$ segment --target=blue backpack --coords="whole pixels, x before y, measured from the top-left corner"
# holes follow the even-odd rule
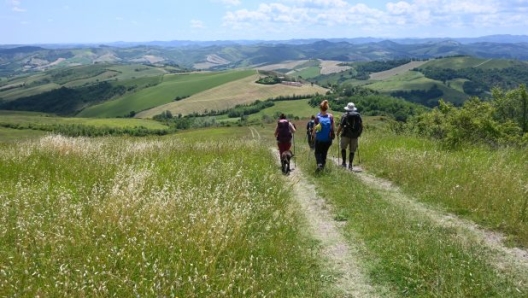
[[[319,120],[319,124],[321,124],[321,130],[317,131],[316,134],[316,140],[318,141],[327,142],[333,140],[332,133],[333,135],[333,128],[332,130],[333,121],[333,117],[330,113],[326,115],[319,115],[317,116]]]

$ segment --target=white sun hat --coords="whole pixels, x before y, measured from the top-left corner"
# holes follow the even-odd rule
[[[355,111],[358,109],[354,106],[356,105],[352,102],[349,102],[345,108],[343,108],[347,111]]]

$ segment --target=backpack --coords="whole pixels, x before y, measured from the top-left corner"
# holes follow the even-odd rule
[[[359,113],[355,112],[348,112],[350,113],[346,113],[345,117],[344,124],[343,136],[351,138],[358,138],[361,134],[363,129],[362,120]]]
[[[318,115],[319,123],[318,125],[320,125],[321,129],[317,131],[316,129],[316,140],[326,142],[330,141],[334,138],[330,135],[333,133],[332,125],[333,123],[333,119],[332,115],[328,114],[326,117]]]
[[[285,120],[281,121],[282,120],[279,120],[277,125],[279,126],[277,128],[278,132],[277,141],[281,143],[287,143],[291,141],[292,135],[290,129],[289,121]]]

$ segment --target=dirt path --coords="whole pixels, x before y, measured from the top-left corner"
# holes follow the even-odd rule
[[[331,271],[336,273],[335,291],[341,294],[337,297],[380,297],[375,290],[370,284],[368,279],[361,266],[362,263],[360,254],[361,240],[352,241],[353,247],[342,235],[341,224],[333,219],[331,205],[327,204],[325,200],[318,196],[314,185],[309,182],[304,176],[301,170],[294,165],[290,175],[284,177],[291,185],[295,198],[307,220],[310,229],[310,233],[316,240],[320,241],[320,253]],[[280,164],[278,149],[271,148],[274,155],[277,156],[277,164]]]
[[[490,264],[494,266],[498,269],[506,269],[515,271],[524,276],[524,281],[528,283],[528,252],[517,248],[507,248],[503,243],[504,238],[501,234],[484,230],[472,222],[461,219],[451,214],[441,212],[423,204],[418,202],[412,198],[410,198],[400,192],[399,188],[395,186],[389,181],[384,180],[361,171],[357,176],[366,184],[374,188],[384,195],[385,199],[402,206],[409,210],[425,216],[439,226],[449,228],[455,228],[463,241],[478,243],[488,248],[493,253],[490,256]]]
[[[320,242],[320,254],[325,259],[329,269],[336,273],[335,291],[342,294],[338,297],[379,297],[381,293],[387,294],[391,292],[380,288],[374,288],[364,270],[360,251],[364,250],[363,243],[360,237],[349,241],[342,234],[341,223],[334,220],[331,205],[318,195],[315,186],[309,182],[300,169],[294,165],[294,170],[285,178],[291,185],[295,198],[307,220],[312,236]],[[358,178],[367,186],[380,193],[384,199],[393,204],[401,206],[417,216],[422,216],[434,224],[443,227],[454,229],[457,235],[457,240],[473,245],[482,245],[488,252],[487,258],[490,265],[495,267],[499,272],[503,271],[512,272],[517,276],[519,283],[528,284],[528,251],[517,248],[506,247],[503,243],[504,237],[500,234],[483,229],[471,221],[467,221],[428,205],[419,202],[415,199],[401,192],[399,188],[387,180],[379,178],[366,172],[360,167],[355,167],[355,171],[348,173]],[[277,148],[269,148],[277,158],[277,164],[280,165]],[[339,158],[328,156],[339,166]]]
[[[459,236],[460,241],[475,243],[485,246],[490,252],[489,259],[489,264],[500,270],[505,270],[517,273],[518,276],[524,283],[528,283],[528,251],[517,248],[512,248],[506,247],[503,243],[504,236],[498,233],[485,230],[478,226],[474,223],[466,220],[461,219],[454,215],[440,211],[417,201],[417,200],[402,193],[399,188],[387,180],[376,177],[356,167],[357,170],[350,174],[355,175],[365,184],[382,194],[385,199],[393,204],[397,204],[418,215],[425,216],[433,223],[439,226],[449,228],[454,228]],[[336,158],[331,158],[338,166],[340,161]]]

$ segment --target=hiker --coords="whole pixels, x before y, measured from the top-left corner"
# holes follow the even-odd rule
[[[327,157],[328,151],[330,147],[335,136],[334,130],[334,119],[332,114],[327,112],[329,107],[328,100],[323,100],[319,106],[320,110],[316,117],[315,122],[316,124],[313,135],[315,140],[315,146],[314,150],[316,161],[317,167],[316,171],[320,171],[324,169],[326,164]]]
[[[307,122],[306,129],[307,139],[309,147],[313,150],[314,148],[314,144],[313,131],[315,124],[315,117],[316,116],[312,115],[310,120]]]
[[[283,152],[290,150],[291,146],[292,137],[296,130],[295,126],[291,122],[287,120],[285,114],[282,113],[279,117],[279,122],[278,120],[274,135],[276,138],[279,150],[279,156],[282,157]]]
[[[342,167],[347,167],[346,159],[347,155],[347,147],[349,150],[349,158],[348,169],[351,170],[353,169],[353,162],[355,153],[358,147],[358,138],[361,136],[363,129],[362,119],[360,115],[357,111],[355,104],[350,101],[344,109],[346,111],[341,118],[339,126],[337,131],[337,135],[340,135],[340,144],[342,160]]]

